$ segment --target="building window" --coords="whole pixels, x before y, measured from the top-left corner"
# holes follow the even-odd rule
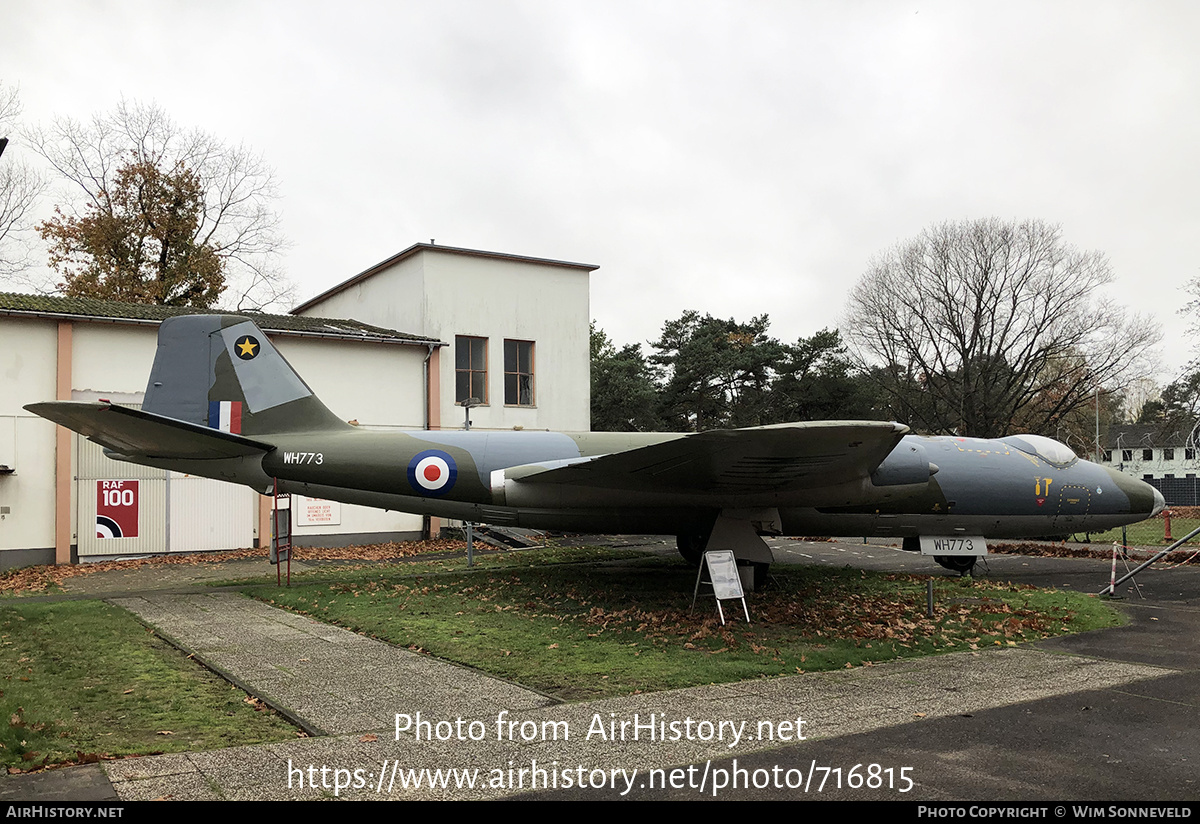
[[[505,389],[505,405],[533,406],[535,400],[534,391],[533,358],[534,343],[527,341],[505,340],[504,345]]]
[[[1122,461],[1127,462],[1132,461],[1132,450],[1122,450]]]
[[[1163,451],[1163,460],[1168,461],[1174,461],[1174,448],[1165,448]]]
[[[1185,448],[1185,459],[1190,461],[1191,460],[1195,460],[1196,456],[1196,450],[1193,448]]]
[[[1143,480],[1148,481],[1154,480],[1154,476],[1151,474],[1144,474],[1143,476]]]
[[[1112,462],[1113,455],[1112,454],[1112,450],[1104,450],[1102,456],[1102,462]]]
[[[456,403],[461,403],[473,397],[485,405],[488,401],[487,386],[487,338],[463,336],[455,336],[456,377]]]
[[[1153,460],[1153,450],[1148,448],[1142,450],[1142,460],[1147,461]]]

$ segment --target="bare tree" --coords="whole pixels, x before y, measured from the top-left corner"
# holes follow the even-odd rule
[[[30,217],[34,206],[44,187],[44,182],[35,170],[21,160],[14,146],[8,146],[0,160],[0,279],[8,279],[32,265]],[[6,140],[15,129],[20,110],[17,88],[0,87],[0,140]]]
[[[263,158],[243,145],[230,145],[199,129],[187,130],[177,125],[159,106],[123,101],[111,113],[95,115],[87,125],[69,118],[56,118],[49,127],[27,130],[28,140],[69,185],[75,196],[65,205],[59,205],[57,220],[80,222],[118,213],[113,194],[119,191],[118,178],[122,171],[137,166],[158,168],[164,176],[184,170],[198,179],[203,200],[189,240],[197,247],[210,248],[220,261],[227,286],[221,302],[236,309],[259,308],[286,301],[292,291],[279,270],[278,255],[286,245],[279,231],[279,217],[273,206],[278,196],[274,174]]]
[[[1113,391],[1146,371],[1151,350],[1161,336],[1156,323],[1131,315],[1100,293],[1113,276],[1103,253],[1082,252],[1063,242],[1060,227],[1034,220],[1017,223],[990,219],[938,225],[876,257],[851,293],[845,319],[845,333],[861,363],[869,366],[898,418],[926,431],[996,438],[1019,430],[1052,435],[1071,412],[1088,403],[1099,387]]]

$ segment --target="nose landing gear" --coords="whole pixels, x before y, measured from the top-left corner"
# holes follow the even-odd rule
[[[968,555],[934,555],[933,558],[937,564],[951,571],[957,572],[963,576],[973,573],[976,564],[980,556]],[[905,551],[917,553],[921,552],[921,538],[914,536],[903,537],[901,548]]]
[[[974,568],[978,560],[978,556],[934,556],[934,560],[941,566],[949,570],[957,572],[964,576],[973,573]]]

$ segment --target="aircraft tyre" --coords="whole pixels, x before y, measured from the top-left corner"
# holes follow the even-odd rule
[[[699,566],[702,560],[704,549],[707,543],[707,536],[693,533],[694,534],[677,534],[677,547],[681,556],[692,566]]]
[[[755,571],[754,578],[754,591],[761,591],[768,585],[770,564],[759,562],[754,562],[753,565]]]
[[[934,556],[934,560],[941,566],[949,570],[957,572],[963,575],[971,573],[978,559],[977,556],[944,556]]]

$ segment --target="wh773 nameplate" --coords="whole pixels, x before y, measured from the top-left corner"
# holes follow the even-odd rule
[[[948,555],[959,556],[982,556],[988,554],[985,539],[981,536],[958,536],[920,536],[921,555],[942,556]]]

